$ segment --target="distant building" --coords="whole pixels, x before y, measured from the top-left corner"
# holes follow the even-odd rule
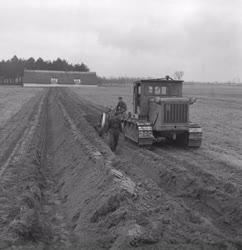
[[[15,78],[8,78],[1,76],[0,77],[0,85],[22,85],[22,78],[20,76]]]
[[[23,83],[24,86],[33,86],[37,85],[46,86],[77,85],[97,85],[98,83],[98,79],[95,72],[90,72],[68,71],[60,71],[40,70],[24,70]]]

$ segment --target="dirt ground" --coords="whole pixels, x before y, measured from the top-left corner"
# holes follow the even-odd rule
[[[25,89],[21,87],[20,87],[1,86],[0,89],[0,126],[3,126],[3,123],[7,121],[11,117],[20,110],[25,103],[39,91],[40,91],[40,88],[33,88]]]
[[[131,108],[131,88],[117,88],[77,89],[60,88],[29,90],[29,98],[19,110],[6,118],[0,126],[0,249],[155,249],[242,249],[242,163],[241,149],[242,99],[242,88],[226,86],[219,89],[215,86],[193,86],[185,85],[185,94],[198,97],[198,101],[192,108],[192,119],[202,124],[204,131],[204,142],[199,150],[186,150],[167,145],[157,145],[151,150],[140,148],[121,137],[117,152],[112,154],[106,142],[108,138],[100,138],[94,128],[105,105],[114,105],[118,96],[123,95]]]

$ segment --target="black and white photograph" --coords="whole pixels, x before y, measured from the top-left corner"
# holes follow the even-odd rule
[[[0,250],[242,250],[242,0],[208,0],[0,0]]]

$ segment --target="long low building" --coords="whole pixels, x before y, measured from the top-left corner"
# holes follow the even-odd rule
[[[78,86],[87,86],[98,85],[98,80],[97,76],[95,72],[89,72],[67,71],[61,71],[39,70],[24,70],[23,83],[24,86],[40,86],[38,85],[45,86],[64,86],[66,85],[71,86],[69,85]]]

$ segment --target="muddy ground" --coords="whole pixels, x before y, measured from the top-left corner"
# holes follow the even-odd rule
[[[159,145],[150,150],[140,148],[121,137],[120,143],[116,154],[112,153],[106,143],[107,137],[100,138],[94,128],[104,107],[82,98],[71,90],[54,88],[40,91],[1,127],[0,148],[0,249],[165,249],[242,249],[242,206],[241,167],[238,163],[239,158],[234,162],[210,152],[207,140],[201,149],[189,151],[165,145]],[[234,157],[239,153],[239,149],[235,144]]]

